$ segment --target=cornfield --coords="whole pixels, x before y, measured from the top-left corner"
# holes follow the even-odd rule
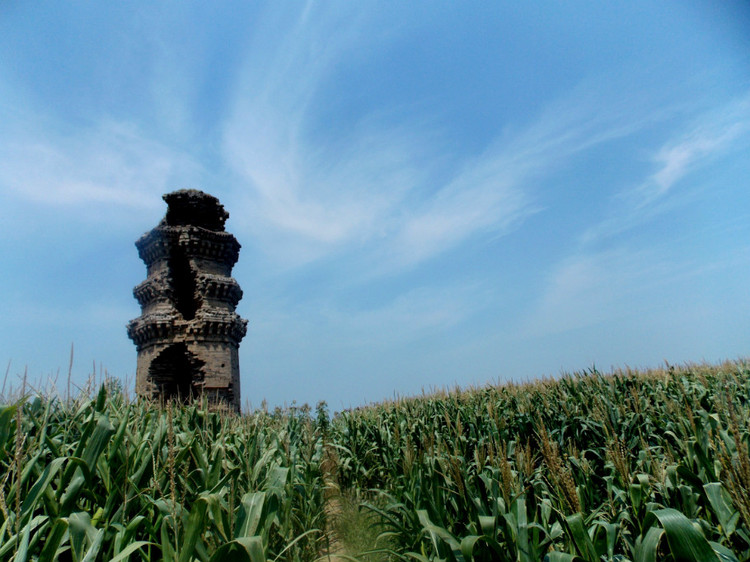
[[[750,561],[750,365],[741,362],[602,374],[594,370],[551,380],[438,393],[345,411],[329,417],[326,404],[236,416],[198,403],[160,405],[131,399],[114,385],[103,384],[97,394],[70,400],[26,396],[0,407],[0,560],[295,561],[331,560],[508,561]]]

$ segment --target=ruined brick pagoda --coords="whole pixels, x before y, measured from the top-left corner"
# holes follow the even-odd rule
[[[184,402],[204,395],[212,402],[225,404],[239,412],[240,407],[239,345],[246,332],[247,321],[234,312],[243,292],[230,273],[238,258],[240,246],[234,236],[225,231],[224,224],[229,215],[215,197],[197,190],[180,190],[162,196],[168,206],[167,213],[158,226],[137,240],[136,245],[140,257],[147,265],[147,279],[135,287],[133,292],[142,309],[142,315],[128,323],[127,331],[137,348],[136,390],[139,395],[159,400],[177,399]]]

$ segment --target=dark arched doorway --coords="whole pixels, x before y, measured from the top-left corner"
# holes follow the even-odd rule
[[[175,400],[186,403],[199,394],[200,384],[203,380],[203,367],[204,363],[188,350],[184,343],[178,343],[169,346],[160,353],[152,362],[149,369],[149,380],[154,384],[156,393],[163,401]]]

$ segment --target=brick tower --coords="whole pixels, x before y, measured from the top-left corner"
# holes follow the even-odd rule
[[[195,397],[207,396],[210,401],[225,404],[238,412],[240,408],[239,345],[246,332],[247,321],[236,315],[235,308],[242,296],[242,291],[230,273],[238,258],[240,246],[234,236],[225,231],[224,224],[229,215],[215,197],[197,190],[180,190],[162,196],[168,206],[167,213],[158,226],[137,240],[136,245],[140,257],[147,265],[147,279],[135,287],[133,292],[142,309],[142,315],[128,323],[127,331],[137,348],[136,390],[139,395],[155,399],[177,399],[185,402]]]

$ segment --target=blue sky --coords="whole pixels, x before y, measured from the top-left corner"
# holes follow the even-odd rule
[[[10,364],[9,384],[27,369],[31,380],[66,379],[71,342],[75,343],[74,382],[82,384],[95,365],[132,384],[137,356],[124,325],[141,312],[130,290],[146,276],[133,243],[165,215],[161,194],[181,188],[200,188],[218,197],[231,214],[227,226],[243,246],[234,274],[246,293],[237,310],[251,325],[240,349],[243,400],[255,406],[327,401],[334,410],[439,387],[519,380],[590,368],[640,367],[747,356],[750,346],[750,9],[745,2],[498,2],[494,3],[294,2],[31,3],[10,0],[0,5],[0,303],[0,364]]]

